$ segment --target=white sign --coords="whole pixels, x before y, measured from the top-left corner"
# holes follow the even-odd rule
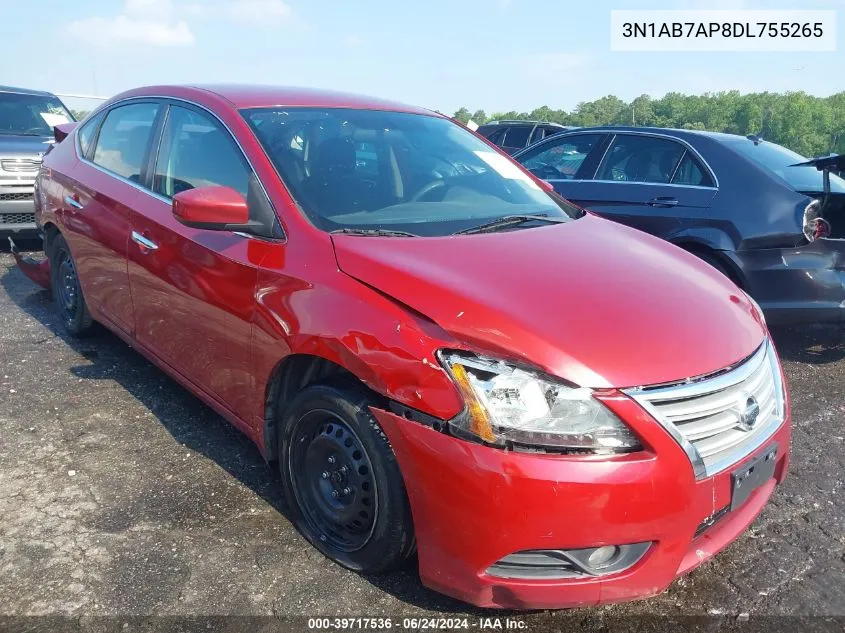
[[[613,10],[611,14],[611,51],[641,51],[680,52],[684,51],[761,52],[836,52],[836,11],[832,10]]]

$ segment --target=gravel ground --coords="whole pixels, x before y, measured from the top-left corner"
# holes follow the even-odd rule
[[[152,626],[143,616],[175,616],[157,623],[168,630],[193,625],[202,630],[257,630],[271,623],[305,630],[307,621],[287,619],[296,616],[415,617],[443,614],[469,617],[472,629],[481,626],[480,617],[510,617],[500,623],[530,630],[606,630],[609,624],[636,621],[641,629],[674,630],[684,621],[687,629],[716,630],[757,623],[758,627],[845,630],[845,424],[845,330],[839,327],[795,328],[774,333],[789,379],[793,401],[794,438],[791,474],[751,529],[719,556],[653,599],[595,609],[522,614],[482,612],[423,588],[413,568],[380,579],[357,575],[332,564],[306,544],[283,515],[279,482],[252,443],[114,336],[104,332],[80,343],[62,335],[48,294],[23,277],[7,251],[0,256],[0,587],[0,630],[94,630],[99,626],[134,630]],[[263,616],[258,620],[204,619],[209,616]],[[55,622],[33,616],[47,615],[63,616]]]

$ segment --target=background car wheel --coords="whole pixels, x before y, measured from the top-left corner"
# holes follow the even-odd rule
[[[368,409],[374,402],[367,390],[352,381],[309,386],[295,397],[285,409],[279,448],[281,474],[287,500],[296,526],[307,539],[326,556],[348,568],[365,573],[379,573],[397,568],[409,558],[415,547],[412,517],[401,473],[388,439]]]
[[[83,297],[74,261],[67,244],[62,235],[56,235],[52,241],[49,255],[51,272],[51,284],[54,302],[63,325],[69,334],[73,336],[81,336],[89,332],[93,324],[93,320]]]

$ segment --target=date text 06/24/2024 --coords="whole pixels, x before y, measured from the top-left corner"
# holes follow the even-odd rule
[[[334,630],[389,630],[393,629],[418,631],[425,630],[523,630],[527,629],[527,624],[524,620],[513,617],[482,617],[474,619],[463,617],[408,617],[402,618],[378,617],[318,618],[308,618],[307,626],[309,630],[327,631]]]

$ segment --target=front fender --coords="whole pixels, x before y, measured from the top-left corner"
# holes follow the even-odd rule
[[[268,385],[278,364],[290,355],[301,354],[324,358],[344,368],[373,390],[404,405],[441,419],[454,418],[463,408],[463,402],[451,380],[434,355],[437,349],[459,346],[454,339],[431,321],[337,270],[324,283],[314,284],[283,277],[276,272],[261,271],[256,294],[256,315],[253,344],[256,387]]]

